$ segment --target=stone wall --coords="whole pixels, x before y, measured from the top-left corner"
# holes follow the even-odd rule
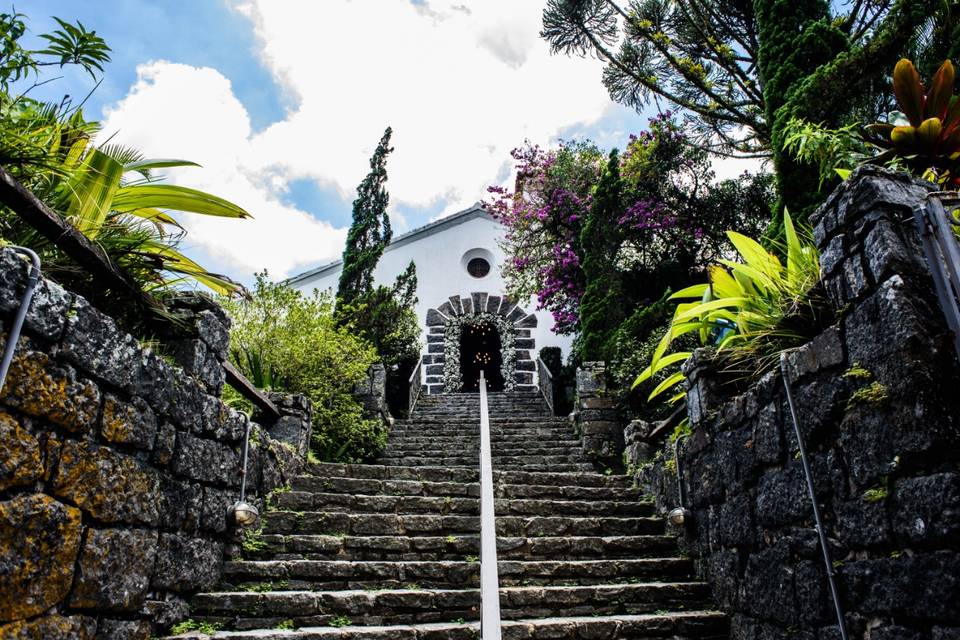
[[[788,370],[828,537],[850,637],[874,640],[960,639],[960,371],[949,331],[936,300],[910,211],[922,200],[931,186],[876,169],[865,169],[843,184],[813,218],[828,296],[838,310],[839,322],[789,356]],[[680,465],[694,522],[682,533],[685,546],[712,587],[718,606],[731,614],[733,640],[839,638],[793,428],[779,371],[772,371],[738,395],[721,383],[700,351],[687,365],[691,380],[688,413],[693,433],[681,446]],[[626,436],[629,460],[665,512],[678,504],[672,444],[649,442],[649,427],[633,423]],[[661,451],[651,464],[648,453]]]
[[[243,439],[249,419],[220,402],[229,321],[216,306],[194,299],[186,305],[189,319],[182,335],[164,345],[181,366],[176,366],[120,329],[87,302],[43,278],[31,306],[4,389],[0,393],[0,638],[145,638],[187,615],[186,596],[219,581],[225,544],[236,534],[228,528],[227,509],[238,497]],[[309,442],[310,407],[303,399],[273,396],[284,417],[272,426],[253,424],[247,490],[255,497],[283,484],[303,458],[304,429]],[[13,251],[0,249],[0,315],[3,321],[2,344],[25,287],[27,266]],[[271,427],[292,441],[287,445],[269,435]]]
[[[620,426],[616,398],[607,392],[605,366],[603,362],[584,362],[576,371],[576,388],[574,410],[572,417],[575,429],[581,440],[581,447],[585,455],[601,471],[622,469],[622,454],[624,447],[624,431]]]

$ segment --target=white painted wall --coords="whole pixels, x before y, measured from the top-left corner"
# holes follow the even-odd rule
[[[375,283],[389,286],[412,260],[416,265],[418,281],[416,312],[420,320],[423,333],[424,354],[426,349],[425,315],[428,309],[438,307],[452,295],[468,296],[474,292],[485,292],[495,295],[503,295],[505,287],[499,270],[505,256],[498,243],[505,233],[503,226],[486,215],[456,214],[448,225],[398,237],[384,252],[375,271]],[[570,351],[572,337],[558,336],[551,331],[554,322],[548,311],[535,311],[536,301],[532,298],[522,307],[538,316],[538,327],[533,330],[537,351],[545,346],[560,346],[565,359]],[[340,270],[338,266],[319,274],[296,280],[292,286],[308,293],[314,289],[336,291]],[[462,259],[466,253],[476,249],[487,250],[494,258],[490,273],[482,278],[474,278],[467,271]]]

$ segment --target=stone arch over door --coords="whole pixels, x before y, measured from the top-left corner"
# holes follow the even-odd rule
[[[532,331],[539,324],[536,315],[529,313],[505,296],[493,295],[483,292],[474,292],[469,297],[452,296],[436,307],[428,309],[426,316],[427,338],[427,353],[422,356],[425,389],[427,393],[433,394],[447,392],[445,373],[454,367],[459,368],[459,360],[452,362],[451,357],[458,357],[459,344],[454,350],[447,337],[449,332],[474,319],[490,318],[501,328],[507,329],[511,334],[508,340],[501,336],[505,351],[509,349],[511,353],[503,353],[504,361],[512,360],[512,392],[536,392],[534,377],[536,368],[535,338]]]

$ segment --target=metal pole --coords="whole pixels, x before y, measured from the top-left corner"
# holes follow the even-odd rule
[[[26,288],[8,336],[0,366],[0,391],[2,391],[16,348],[22,328],[40,276],[41,263],[37,254],[30,249],[12,245],[11,249],[27,256],[31,262]]]
[[[792,419],[814,516],[816,530],[818,534],[826,573],[837,618],[837,622],[842,640],[849,640],[845,624],[845,616],[840,600],[835,580],[835,572],[830,554],[829,547],[816,496],[812,474],[802,434],[800,429],[788,372],[786,353],[780,353],[780,366],[789,407]]]
[[[485,376],[481,369],[479,385],[480,397],[480,472],[481,494],[480,508],[481,520],[481,630],[482,640],[501,640],[498,568],[493,488],[489,417]]]

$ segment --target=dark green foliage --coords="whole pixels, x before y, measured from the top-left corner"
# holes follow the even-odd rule
[[[387,127],[370,161],[370,171],[357,188],[357,196],[353,204],[353,221],[349,231],[343,256],[343,264],[337,292],[338,304],[349,304],[372,289],[374,268],[392,237],[390,222],[386,211],[389,201],[389,195],[385,187],[387,178],[386,167],[387,156],[394,150],[390,145],[392,129]]]
[[[359,296],[350,304],[339,303],[337,311],[341,323],[356,335],[373,345],[386,369],[387,375],[387,401],[395,416],[406,412],[407,392],[407,381],[420,356],[420,327],[413,308],[417,301],[416,293],[417,279],[415,263],[411,262],[405,271],[399,275],[392,287],[379,286]]]
[[[573,398],[575,386],[575,377],[576,367],[569,363],[565,366],[562,361],[562,353],[560,347],[544,347],[539,352],[539,357],[547,367],[552,376],[553,386],[554,414],[560,416],[568,415],[573,409]]]
[[[606,168],[601,177],[596,190],[592,206],[580,235],[583,254],[582,266],[586,285],[580,308],[581,324],[580,357],[582,361],[606,360],[604,345],[609,336],[622,318],[623,301],[621,297],[615,262],[619,239],[617,220],[623,206],[619,154],[615,148],[610,154]]]
[[[802,218],[821,199],[815,167],[803,166],[781,151],[785,127],[794,117],[833,128],[855,121],[872,121],[883,112],[890,93],[885,71],[914,46],[941,56],[958,47],[956,0],[890,0],[882,2],[829,3],[825,0],[706,0],[695,2],[665,2],[661,0],[548,0],[544,11],[542,35],[554,51],[576,55],[595,55],[607,63],[603,80],[614,100],[639,109],[660,98],[682,110],[701,147],[726,154],[751,157],[773,156],[783,203]],[[782,205],[774,227],[779,229]]]

